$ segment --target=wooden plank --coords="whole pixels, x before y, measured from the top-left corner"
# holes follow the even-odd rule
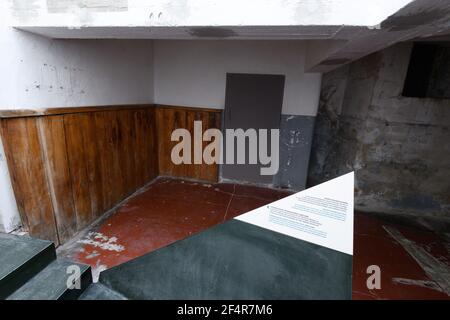
[[[172,109],[171,111],[174,115],[174,126],[168,130],[167,134],[169,143],[170,143],[169,147],[169,151],[173,150],[171,149],[179,142],[173,142],[169,140],[173,130],[180,129],[187,129],[187,125],[186,118],[187,113],[186,110],[180,109]],[[188,177],[188,164],[174,165],[169,152],[168,162],[173,168],[173,174],[178,177]],[[191,154],[192,157],[192,151]]]
[[[142,149],[143,155],[143,172],[145,179],[144,184],[146,184],[153,179],[154,179],[155,175],[154,167],[155,165],[155,158],[156,152],[155,154],[153,138],[154,139],[152,126],[154,125],[153,120],[152,114],[147,110],[143,110],[142,117],[143,121],[142,122],[143,144],[143,151]]]
[[[220,129],[221,127],[221,113],[203,112],[203,122],[204,130],[211,129],[211,128]],[[207,181],[216,182],[218,181],[219,173],[219,164],[213,164],[209,165],[207,164],[203,164],[202,169],[202,178]],[[204,148],[211,142],[204,142],[203,146]]]
[[[205,131],[212,128],[220,129],[221,125],[220,113],[216,113],[202,112],[203,126],[203,130]],[[209,165],[204,163],[201,169],[201,178],[207,181],[218,182],[218,175],[219,169],[218,165],[214,164]],[[211,142],[205,141],[207,142],[203,142],[203,149]]]
[[[157,139],[156,118],[155,109],[148,109],[146,110],[148,117],[148,123],[149,125],[148,130],[149,130],[148,134],[149,138],[148,137],[149,146],[148,150],[149,154],[149,159],[150,177],[148,178],[148,182],[152,180],[157,177],[159,173],[158,170],[158,156],[159,158],[157,147]]]
[[[203,161],[203,153],[202,156],[202,164],[196,166],[196,176],[198,176],[200,180],[211,181],[211,179],[209,177],[209,171],[214,168],[218,166],[214,164],[212,165],[205,164]],[[202,123],[202,133],[206,131],[206,130],[210,128],[208,120],[209,116],[210,113],[202,110],[199,110],[196,114],[195,120],[197,121],[201,121]],[[202,142],[201,147],[202,145],[202,153],[208,142]],[[215,181],[214,178],[212,181]]]
[[[196,170],[196,175],[199,176],[201,180],[203,180],[210,181],[209,176],[209,169],[215,167],[215,165],[209,165],[202,162],[202,165],[197,165]],[[207,112],[200,111],[196,113],[196,121],[202,121],[202,126],[203,132],[207,130],[209,127],[209,113]],[[204,150],[204,147],[209,143],[207,142],[202,142],[202,150]]]
[[[145,139],[144,135],[142,131],[142,121],[145,121],[142,119],[143,113],[139,110],[134,113],[134,124],[136,136],[135,137],[135,147],[134,158],[135,164],[137,171],[137,182],[140,187],[145,183],[144,170],[144,165],[143,161],[144,157],[143,152],[144,139]]]
[[[220,129],[221,112],[216,110],[193,108],[171,108],[167,106],[163,107],[159,107],[155,109],[156,115],[156,123],[158,142],[159,172],[164,175],[189,178],[215,182],[218,180],[218,164],[209,165],[205,164],[194,164],[194,121],[202,121],[203,132],[209,128],[216,128]],[[170,157],[172,148],[178,142],[172,142],[170,139],[172,131],[178,128],[185,128],[190,132],[192,137],[191,146],[192,164],[188,165],[177,165],[173,164]],[[208,143],[202,142],[203,148]]]
[[[102,173],[100,167],[100,159],[102,156],[102,150],[98,148],[96,141],[101,133],[99,133],[95,124],[95,119],[92,112],[88,114],[80,114],[80,128],[83,142],[85,146],[85,163],[88,180],[92,214],[91,219],[95,219],[103,214],[106,208],[104,202],[103,196]]]
[[[35,120],[26,118],[21,119],[16,119],[2,120],[2,138],[7,156],[9,169],[11,174],[12,183],[23,224],[32,236],[53,241],[58,246],[58,238],[53,208],[45,173],[38,129]]]
[[[166,152],[165,149],[165,143],[163,143],[164,138],[163,133],[163,124],[164,118],[163,109],[157,108],[156,110],[155,108],[156,129],[157,141],[156,141],[158,153],[158,171],[160,175],[165,175],[166,171],[164,167],[164,157]]]
[[[156,104],[153,106],[157,109],[161,109],[178,110],[183,110],[189,112],[189,111],[194,112],[196,112],[200,110],[207,112],[214,113],[222,113],[222,109],[211,108],[203,107],[198,106],[198,107],[179,106],[169,105]]]
[[[135,122],[136,113],[139,111],[133,110],[129,112],[128,111],[127,115],[129,127],[129,142],[130,144],[129,159],[131,166],[129,179],[132,186],[133,191],[138,189],[140,186],[139,181],[139,177],[140,171],[137,165],[137,136]]]
[[[194,152],[195,148],[194,146],[195,142],[194,129],[194,122],[199,119],[198,118],[198,112],[194,110],[195,111],[190,111],[186,112],[186,128],[191,134],[192,139],[191,142],[191,160],[192,164],[186,166],[185,174],[184,176],[188,178],[200,177],[199,173],[199,169],[201,165],[197,164],[194,163]]]
[[[110,156],[112,161],[110,169],[110,173],[113,179],[112,191],[113,199],[113,204],[116,204],[122,200],[125,196],[124,188],[123,183],[123,179],[122,170],[120,162],[120,151],[119,147],[121,143],[121,133],[117,118],[117,113],[114,111],[107,111],[106,116],[109,132],[107,132],[111,148],[110,151],[113,153]]]
[[[0,110],[0,118],[13,118],[34,117],[54,115],[59,115],[72,114],[83,113],[100,112],[107,111],[128,110],[132,110],[149,108],[153,108],[155,106],[152,104],[132,104],[128,105],[90,106],[76,107],[56,108],[52,108],[40,110],[21,109],[15,110]]]
[[[144,185],[151,180],[151,175],[150,156],[149,152],[150,148],[149,131],[150,133],[149,127],[150,123],[149,122],[148,114],[146,110],[142,110],[142,115],[141,113],[142,119],[141,125],[142,139],[142,147],[141,151],[143,156],[142,159],[142,166],[144,179],[143,184]]]
[[[96,145],[98,150],[101,155],[98,159],[98,163],[99,167],[103,203],[103,207],[104,211],[108,210],[114,205],[113,192],[114,185],[113,176],[111,173],[112,163],[112,151],[109,134],[109,128],[107,116],[107,112],[98,112],[93,115],[97,134],[96,141]]]
[[[167,109],[158,109],[157,112],[158,143],[159,157],[159,171],[161,175],[174,175],[173,170],[173,166],[170,157],[171,147],[170,135],[174,120],[174,115],[172,111]]]
[[[83,131],[88,125],[88,115],[84,114],[79,114],[75,115],[69,114],[63,116],[67,143],[67,151],[71,173],[73,192],[74,205],[76,210],[77,224],[78,229],[82,229],[92,222],[94,217],[91,199],[91,192],[89,186],[89,178],[88,167],[86,161],[87,154],[86,143],[83,138]]]
[[[132,123],[129,117],[130,112],[125,110],[119,110],[116,115],[120,134],[120,139],[118,147],[119,149],[119,158],[120,166],[122,169],[121,173],[122,173],[123,195],[125,197],[133,192],[135,187],[136,187],[134,182],[133,161],[134,156],[132,156],[133,148],[132,150],[133,145],[131,143],[131,128]]]
[[[75,208],[73,198],[72,182],[65,138],[64,122],[62,116],[51,116],[47,117],[40,117],[36,119],[40,134],[40,138],[44,159],[44,164],[54,211],[57,229],[60,243],[64,243],[71,239],[77,230],[77,224]]]

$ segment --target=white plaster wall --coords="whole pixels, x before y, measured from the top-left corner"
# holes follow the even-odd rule
[[[0,109],[29,109],[120,104],[149,103],[153,102],[152,65],[152,46],[151,41],[126,40],[53,40],[9,28],[0,32],[0,47],[9,49],[3,55],[6,61],[0,68],[0,85],[2,89],[0,95]]]
[[[29,109],[117,104],[148,103],[153,102],[152,65],[153,61],[151,41],[125,40],[57,40],[46,38],[11,28],[15,15],[9,8],[13,4],[18,6],[20,1],[0,1],[0,70],[0,109]],[[32,9],[37,1],[22,1],[21,8],[29,5]]]
[[[9,173],[1,139],[0,140],[0,232],[8,232],[12,231],[17,228],[20,224],[20,219],[18,210],[11,184],[10,179]]]
[[[295,41],[219,41],[207,40],[203,41],[181,40],[156,40],[154,44],[154,73],[155,103],[196,107],[205,107],[223,109],[225,100],[226,73],[284,74],[286,76],[283,106],[282,110],[283,114],[315,116],[317,112],[321,80],[321,75],[313,73],[304,73],[305,53],[305,42]]]
[[[153,62],[151,41],[119,40],[53,40],[10,28],[9,14],[5,8],[5,2],[1,1],[0,9],[0,109],[43,109],[55,107],[65,107],[122,104],[153,103],[153,73],[152,66]],[[0,140],[0,231],[8,232],[17,227],[20,223],[17,207],[12,189],[6,162]]]
[[[2,142],[0,137],[0,232],[10,232],[17,228],[20,224],[20,218],[12,187]],[[11,30],[7,25],[7,19],[5,7],[5,2],[0,2],[0,49],[0,59],[0,101],[5,104],[9,104],[13,98],[12,95],[14,85],[13,85],[16,74],[12,72],[13,58],[13,51],[8,47],[9,42],[7,40],[10,35],[7,33]]]

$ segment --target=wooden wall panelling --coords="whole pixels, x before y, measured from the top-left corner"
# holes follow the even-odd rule
[[[187,112],[187,118],[189,123],[188,127],[192,135],[192,151],[191,149],[192,157],[192,165],[188,166],[187,171],[187,176],[196,178],[202,180],[212,180],[206,178],[202,173],[202,167],[206,166],[207,168],[210,167],[205,164],[195,164],[194,154],[195,146],[194,123],[194,121],[202,121],[202,129],[203,133],[206,128],[207,128],[204,117],[207,113],[200,110],[194,111]],[[203,141],[200,145],[203,151]],[[213,167],[214,165],[210,166]]]
[[[29,118],[15,118],[13,119],[2,119],[1,122],[3,143],[8,160],[9,169],[19,211],[25,228],[29,231],[32,236],[47,239],[54,241],[56,245],[59,243],[52,203],[45,171],[39,133],[35,119]]]
[[[161,175],[190,178],[214,182],[218,181],[218,164],[210,165],[204,164],[194,164],[194,121],[202,121],[203,131],[209,128],[220,128],[221,110],[215,110],[196,108],[190,108],[163,106],[156,107],[156,110],[158,143],[159,165],[159,171]],[[192,164],[188,165],[183,164],[177,165],[173,164],[171,160],[171,150],[178,142],[171,142],[171,132],[178,128],[184,128],[191,132],[192,141],[191,142],[191,148]],[[203,146],[206,146],[208,143],[204,141]]]
[[[189,130],[189,123],[187,123],[187,112],[182,109],[174,109],[169,111],[166,110],[166,112],[173,112],[174,116],[174,120],[173,125],[170,129],[168,133],[170,146],[169,151],[169,164],[172,168],[174,176],[181,177],[189,177],[189,164],[173,165],[171,159],[170,153],[174,145],[179,142],[173,141],[175,142],[170,141],[170,137],[173,130],[180,129],[187,129],[191,132],[191,138],[192,136],[192,130]],[[191,139],[191,148],[193,142]],[[193,155],[191,149],[191,156]],[[193,160],[191,157],[191,162]]]
[[[210,124],[210,128],[216,128],[221,129],[222,127],[222,119],[221,114],[223,113],[215,113],[211,114],[210,112],[209,116]],[[211,173],[217,180],[219,176],[219,166],[217,166],[214,168],[214,172]],[[221,155],[223,151],[224,150],[218,150],[218,155]],[[224,139],[223,138],[221,142],[222,144],[224,143]]]
[[[185,128],[191,133],[191,165],[183,165],[184,169],[183,172],[183,176],[192,178],[196,178],[202,180],[200,169],[201,165],[195,163],[194,153],[195,147],[194,125],[194,121],[202,120],[199,111],[191,111],[189,112],[185,110],[178,110],[183,113],[186,120]]]
[[[144,110],[144,119],[143,123],[144,141],[145,148],[143,151],[145,154],[145,158],[143,163],[145,176],[145,183],[152,180],[158,176],[158,152],[156,148],[156,130],[155,113],[153,108]]]
[[[174,144],[171,142],[171,133],[174,128],[175,117],[175,113],[171,110],[164,109],[160,109],[163,115],[162,119],[158,121],[159,126],[162,127],[162,131],[158,131],[158,136],[159,144],[163,146],[159,153],[163,158],[162,167],[160,166],[162,173],[167,175],[174,176],[176,175],[175,168],[171,163],[171,150]]]
[[[138,171],[137,177],[139,185],[144,185],[146,178],[146,174],[145,170],[146,168],[145,161],[146,157],[145,146],[145,138],[146,138],[144,125],[145,119],[145,111],[139,110],[135,114],[134,122],[136,130],[136,143],[135,145],[136,149],[134,150],[135,156],[135,165]]]
[[[203,131],[214,128],[221,129],[221,120],[220,113],[216,112],[204,112],[202,117],[203,121]],[[217,181],[219,173],[219,165],[213,165],[201,164],[200,175],[204,180],[211,181]],[[203,144],[203,150],[211,142],[205,141]]]
[[[97,112],[94,116],[94,121],[96,128],[97,147],[99,151],[98,163],[101,180],[103,203],[103,211],[106,211],[110,209],[121,200],[124,186],[123,185],[122,171],[120,163],[120,152],[119,148],[120,144],[119,140],[121,132],[118,123],[117,114],[113,111],[107,111],[103,112]]]
[[[122,200],[124,196],[123,174],[121,164],[120,146],[122,138],[122,133],[119,125],[117,116],[117,112],[112,111],[108,111],[106,114],[108,122],[109,134],[106,135],[111,139],[109,141],[111,146],[110,150],[112,153],[112,167],[110,167],[110,173],[113,178],[112,192],[113,198],[112,200],[113,204],[116,204]]]
[[[72,175],[73,193],[78,224],[78,230],[84,227],[125,198],[157,176],[157,159],[154,147],[154,121],[151,116],[151,111],[144,109],[140,110],[114,110],[102,112],[69,114],[63,115],[66,130],[67,150],[69,165]]]
[[[67,144],[67,152],[72,181],[73,193],[73,197],[76,211],[77,225],[78,229],[82,229],[91,223],[94,217],[93,208],[91,200],[91,192],[90,188],[88,166],[87,162],[88,152],[86,145],[83,129],[88,126],[89,116],[86,114],[69,114],[64,116],[65,131]]]
[[[170,129],[172,126],[174,120],[173,113],[164,108],[156,108],[157,128],[158,144],[159,162],[158,166],[160,175],[173,175],[172,168],[169,162],[171,149],[170,142],[171,133]]]
[[[77,224],[76,213],[73,198],[71,173],[69,167],[66,142],[65,138],[64,120],[62,116],[50,116],[48,117],[38,117],[37,123],[40,133],[40,139],[44,157],[44,164],[54,211],[59,240],[63,243],[71,239],[77,230]]]
[[[139,188],[140,184],[140,171],[138,166],[136,165],[138,160],[139,155],[137,152],[138,149],[137,144],[138,127],[135,124],[138,110],[134,110],[134,111],[126,113],[127,121],[129,125],[128,130],[129,128],[129,156],[130,168],[128,168],[129,175],[128,176],[128,181],[130,190],[135,190]]]
[[[152,179],[156,178],[159,174],[159,153],[157,148],[158,136],[157,138],[156,119],[156,115],[155,110],[153,107],[152,109],[148,109],[149,116],[151,119],[151,132],[150,130],[151,138],[150,142],[151,144],[151,150],[149,150],[150,154],[153,155],[151,162],[151,167]]]
[[[202,120],[202,127],[204,132],[208,129],[216,128],[219,129],[221,128],[221,112],[213,112],[202,110],[204,111],[200,111],[199,120]],[[205,164],[207,163],[203,163],[199,167],[197,173],[201,180],[212,181],[217,181],[218,179],[219,165],[215,164],[211,165]],[[203,146],[202,151],[210,142],[206,141],[202,144]]]
[[[100,159],[102,156],[102,151],[99,149],[96,141],[101,134],[97,129],[95,122],[95,119],[92,114],[80,114],[79,128],[84,146],[84,157],[88,181],[91,209],[91,222],[105,212],[109,208],[104,205],[102,179],[102,173],[100,169],[101,164]],[[70,148],[67,152],[71,152]]]
[[[133,142],[134,136],[133,138],[131,128],[133,125],[132,118],[129,116],[131,112],[119,110],[117,113],[117,117],[119,128],[119,156],[121,169],[121,177],[123,185],[124,196],[131,194],[138,186],[135,181],[136,181],[136,173],[134,170],[134,150],[135,146]]]
[[[106,211],[114,205],[113,198],[113,187],[114,185],[113,176],[111,172],[112,154],[110,138],[107,134],[108,132],[108,121],[106,118],[106,112],[96,112],[92,114],[94,124],[97,132],[96,141],[96,147],[99,153],[98,162],[101,189],[103,202],[102,203],[103,210]]]
[[[171,159],[171,154],[172,148],[179,142],[171,141],[171,135],[174,130],[180,128],[186,128],[186,113],[183,109],[167,108],[158,108],[157,111],[159,115],[157,120],[158,134],[159,160],[159,168],[160,174],[165,175],[179,177],[187,177],[186,168],[187,165],[184,164],[174,165]]]
[[[102,164],[101,159],[103,156],[103,150],[99,148],[97,140],[102,137],[102,133],[98,131],[96,124],[94,114],[86,114],[85,121],[81,122],[81,129],[86,150],[86,162],[89,181],[89,190],[91,199],[92,219],[96,219],[109,209],[109,208],[105,203],[103,188],[103,177],[104,173],[101,167]]]
[[[33,114],[7,113],[7,118],[1,118],[1,132],[17,202],[23,223],[32,236],[52,240],[57,244],[66,242],[77,232],[88,225],[119,202],[153,179],[159,174],[213,181],[217,180],[218,165],[185,165],[175,166],[171,160],[171,150],[175,143],[170,140],[172,131],[177,128],[186,128],[193,133],[193,120],[202,120],[204,129],[212,127],[220,128],[220,112],[212,110],[172,107],[150,108],[143,106],[123,107],[115,106],[104,110],[97,108],[77,108],[72,112],[68,109],[57,111],[50,111],[46,114]]]

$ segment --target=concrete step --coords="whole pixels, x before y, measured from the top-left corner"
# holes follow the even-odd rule
[[[128,299],[119,293],[105,286],[100,283],[94,283],[96,284],[91,284],[81,295],[78,300],[128,300]]]
[[[4,299],[22,286],[33,277],[55,260],[56,256],[54,244],[48,241],[13,235],[0,233],[0,299]]]
[[[92,279],[90,266],[85,265],[63,260],[56,260],[50,264],[7,298],[9,300],[73,300],[77,299],[86,288],[92,283]],[[69,289],[67,285],[68,280],[71,275],[74,275],[73,270],[73,266],[79,267],[80,285],[80,289]]]

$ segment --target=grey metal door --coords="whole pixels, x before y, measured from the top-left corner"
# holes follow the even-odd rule
[[[279,129],[284,90],[285,75],[249,74],[228,73],[226,81],[225,114],[224,125],[224,129],[235,129],[240,128],[244,130],[252,128],[257,130],[262,129]],[[224,164],[222,167],[222,177],[226,179],[266,184],[272,182],[274,176],[265,176],[260,174],[261,165],[258,157],[258,164],[248,164],[248,143],[246,149],[246,164],[236,164],[236,142],[235,144],[235,164]],[[224,132],[224,147],[226,144],[225,130]],[[226,150],[224,150],[224,159],[226,159]],[[270,145],[268,149],[270,153]],[[268,140],[270,143],[270,136]]]

